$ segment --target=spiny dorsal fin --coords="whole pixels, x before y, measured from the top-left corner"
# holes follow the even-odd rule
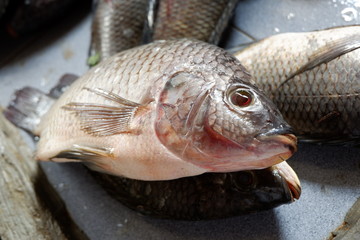
[[[136,112],[142,105],[125,99],[115,94],[99,88],[95,89],[83,88],[86,90],[101,96],[118,104],[120,106],[112,106],[93,103],[82,103],[72,102],[62,107],[64,109],[72,112],[79,118],[82,130],[91,135],[101,137],[114,135],[122,133],[134,133],[134,129],[131,129],[129,122],[133,119]]]

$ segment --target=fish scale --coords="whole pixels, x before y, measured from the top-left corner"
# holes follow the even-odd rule
[[[154,26],[153,40],[183,38],[185,37],[192,38],[216,44],[219,42],[221,34],[224,30],[235,6],[238,0],[220,0],[216,1],[210,0],[192,0],[178,1],[160,0]]]
[[[121,51],[140,45],[142,41],[144,25],[147,14],[148,0],[133,0],[129,1],[125,0],[113,0],[109,1],[105,0],[99,0],[96,9],[93,20],[91,40],[89,64],[94,65],[101,60],[103,60]]]
[[[360,27],[347,27],[304,33],[290,33],[276,35],[260,41],[242,50],[235,55],[253,75],[257,85],[270,97],[279,108],[286,120],[303,139],[314,141],[333,142],[341,142],[360,138],[360,112],[358,107],[360,103],[360,71],[358,67],[359,63],[360,51],[357,47],[357,40],[360,33]],[[320,61],[308,69],[303,68],[320,56]],[[351,52],[339,50],[344,43],[347,48],[347,42]]]

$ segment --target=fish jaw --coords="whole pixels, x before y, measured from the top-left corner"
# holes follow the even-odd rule
[[[289,166],[287,162],[282,162],[278,164],[273,166],[272,168],[274,171],[278,171],[278,172],[286,182],[287,185],[290,191],[291,196],[293,202],[296,198],[297,200],[300,198],[301,194],[301,186],[300,181],[297,175],[293,169]]]
[[[196,153],[201,155],[203,157],[197,157],[192,151],[191,155],[186,157],[194,164],[204,168],[211,172],[230,172],[244,170],[263,169],[273,165],[278,164],[288,159],[293,155],[297,148],[297,144],[296,137],[292,134],[276,134],[268,136],[260,136],[253,139],[249,138],[245,143],[238,143],[226,138],[213,130],[209,126],[205,128],[205,132],[200,141],[194,143],[196,149]],[[198,137],[194,136],[194,141]]]

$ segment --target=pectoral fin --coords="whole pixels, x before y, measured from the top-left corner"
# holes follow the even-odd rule
[[[62,151],[52,158],[53,159],[59,158],[62,159],[76,160],[80,161],[90,168],[96,171],[108,173],[111,173],[111,158],[113,158],[112,148],[108,148],[92,147],[87,146],[73,145],[72,148]]]
[[[100,89],[94,89],[84,88],[87,90],[103,97],[116,103],[119,106],[114,106],[97,104],[72,102],[62,107],[64,109],[72,112],[79,118],[82,130],[91,135],[96,136],[109,136],[121,133],[132,133],[136,132],[135,129],[131,129],[130,123],[137,111],[146,106],[125,99],[113,93]]]

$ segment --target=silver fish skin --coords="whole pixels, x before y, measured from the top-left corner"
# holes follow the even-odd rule
[[[36,156],[38,160],[65,161],[82,161],[93,169],[119,176],[143,180],[163,180],[196,175],[208,172],[226,172],[250,169],[262,169],[284,161],[292,155],[296,149],[296,139],[289,131],[288,126],[277,109],[269,99],[251,83],[250,76],[234,57],[218,47],[199,41],[183,39],[170,41],[159,41],[122,52],[96,66],[72,84],[52,107],[39,124],[36,134],[40,136]]]
[[[97,4],[93,19],[92,28],[90,52],[90,56],[88,60],[88,65],[95,65],[100,61],[105,59],[121,51],[140,45],[142,41],[143,31],[147,15],[148,3],[149,0],[133,0],[129,1],[125,0],[99,0]]]
[[[164,39],[187,38],[193,38],[214,44],[218,44],[221,36],[232,14],[238,0],[159,0],[159,6],[156,15],[153,37],[154,40]]]
[[[199,175],[164,181],[143,181],[110,175],[94,171],[89,171],[108,193],[127,206],[144,214],[156,217],[189,220],[201,220],[228,217],[273,208],[282,204],[291,203],[301,196],[301,187],[299,179],[288,163],[284,161],[267,169],[242,171],[226,173],[207,173]],[[71,74],[66,74],[61,78],[56,86],[47,94],[36,89],[29,87],[18,90],[7,108],[4,112],[6,117],[16,125],[30,133],[32,133],[36,124],[44,113],[45,106],[51,106],[55,99],[59,98],[78,77]]]
[[[358,141],[360,134],[360,71],[358,67],[360,56],[360,26],[350,26],[319,31],[300,33],[286,33],[273,36],[260,41],[234,54],[253,76],[256,83],[274,102],[278,107],[286,120],[293,128],[302,141],[333,143],[342,143],[350,141]]]

